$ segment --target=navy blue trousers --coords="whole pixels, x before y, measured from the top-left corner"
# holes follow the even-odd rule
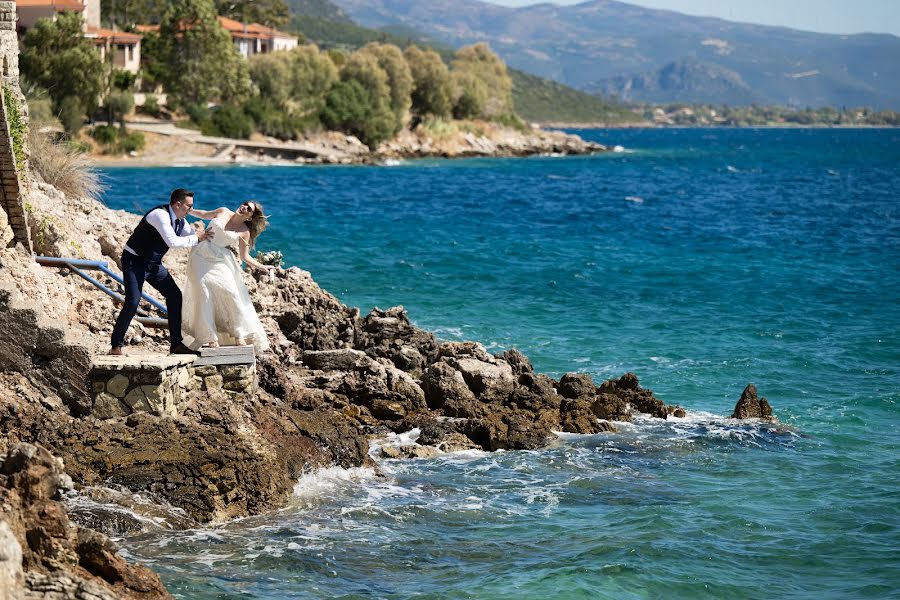
[[[132,320],[137,312],[144,283],[148,283],[163,295],[167,306],[170,338],[170,346],[174,348],[182,343],[181,323],[182,319],[182,292],[163,264],[148,261],[126,251],[122,251],[122,266],[125,291],[125,302],[115,324],[112,335],[111,347],[120,347],[124,345],[125,335]]]

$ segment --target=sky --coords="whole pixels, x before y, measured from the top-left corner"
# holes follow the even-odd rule
[[[900,36],[900,0],[782,0],[621,0],[630,4],[675,11],[691,15],[712,16],[734,21],[782,26],[816,32],[845,34],[867,32],[890,33]],[[496,4],[519,7],[538,3],[538,0],[483,0]],[[541,0],[563,5],[577,4],[585,0]]]

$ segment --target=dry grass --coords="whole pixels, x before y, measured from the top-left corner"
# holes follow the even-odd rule
[[[99,175],[90,165],[89,161],[82,152],[64,143],[57,143],[46,134],[39,131],[35,128],[30,129],[28,143],[32,169],[45,181],[69,196],[98,199],[104,188]]]

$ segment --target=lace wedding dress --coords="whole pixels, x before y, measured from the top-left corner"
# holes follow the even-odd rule
[[[194,350],[213,341],[218,341],[220,345],[231,345],[240,340],[253,345],[257,352],[267,349],[269,344],[246,287],[241,277],[240,264],[231,249],[239,244],[239,233],[225,230],[224,225],[228,220],[211,219],[209,227],[214,233],[213,237],[196,245],[190,253],[187,265],[187,280],[183,293],[182,330],[186,344]]]

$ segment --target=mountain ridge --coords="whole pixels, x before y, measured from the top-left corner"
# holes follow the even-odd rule
[[[699,95],[704,85],[698,80],[674,99],[685,102],[762,103],[797,106],[851,106],[900,107],[900,37],[889,34],[865,33],[849,35],[815,33],[774,26],[738,23],[712,17],[694,17],[671,11],[640,7],[612,0],[592,0],[568,7],[543,3],[520,8],[498,6],[475,0],[334,0],[354,21],[371,28],[400,24],[456,46],[485,40],[512,67],[586,91],[610,90],[612,80],[642,78],[680,61],[693,60],[710,66],[710,74],[722,73],[714,67],[736,73],[750,91],[736,96],[737,88],[722,86],[722,95]],[[670,101],[675,90],[662,90],[658,95],[649,89],[630,98],[641,101]]]

